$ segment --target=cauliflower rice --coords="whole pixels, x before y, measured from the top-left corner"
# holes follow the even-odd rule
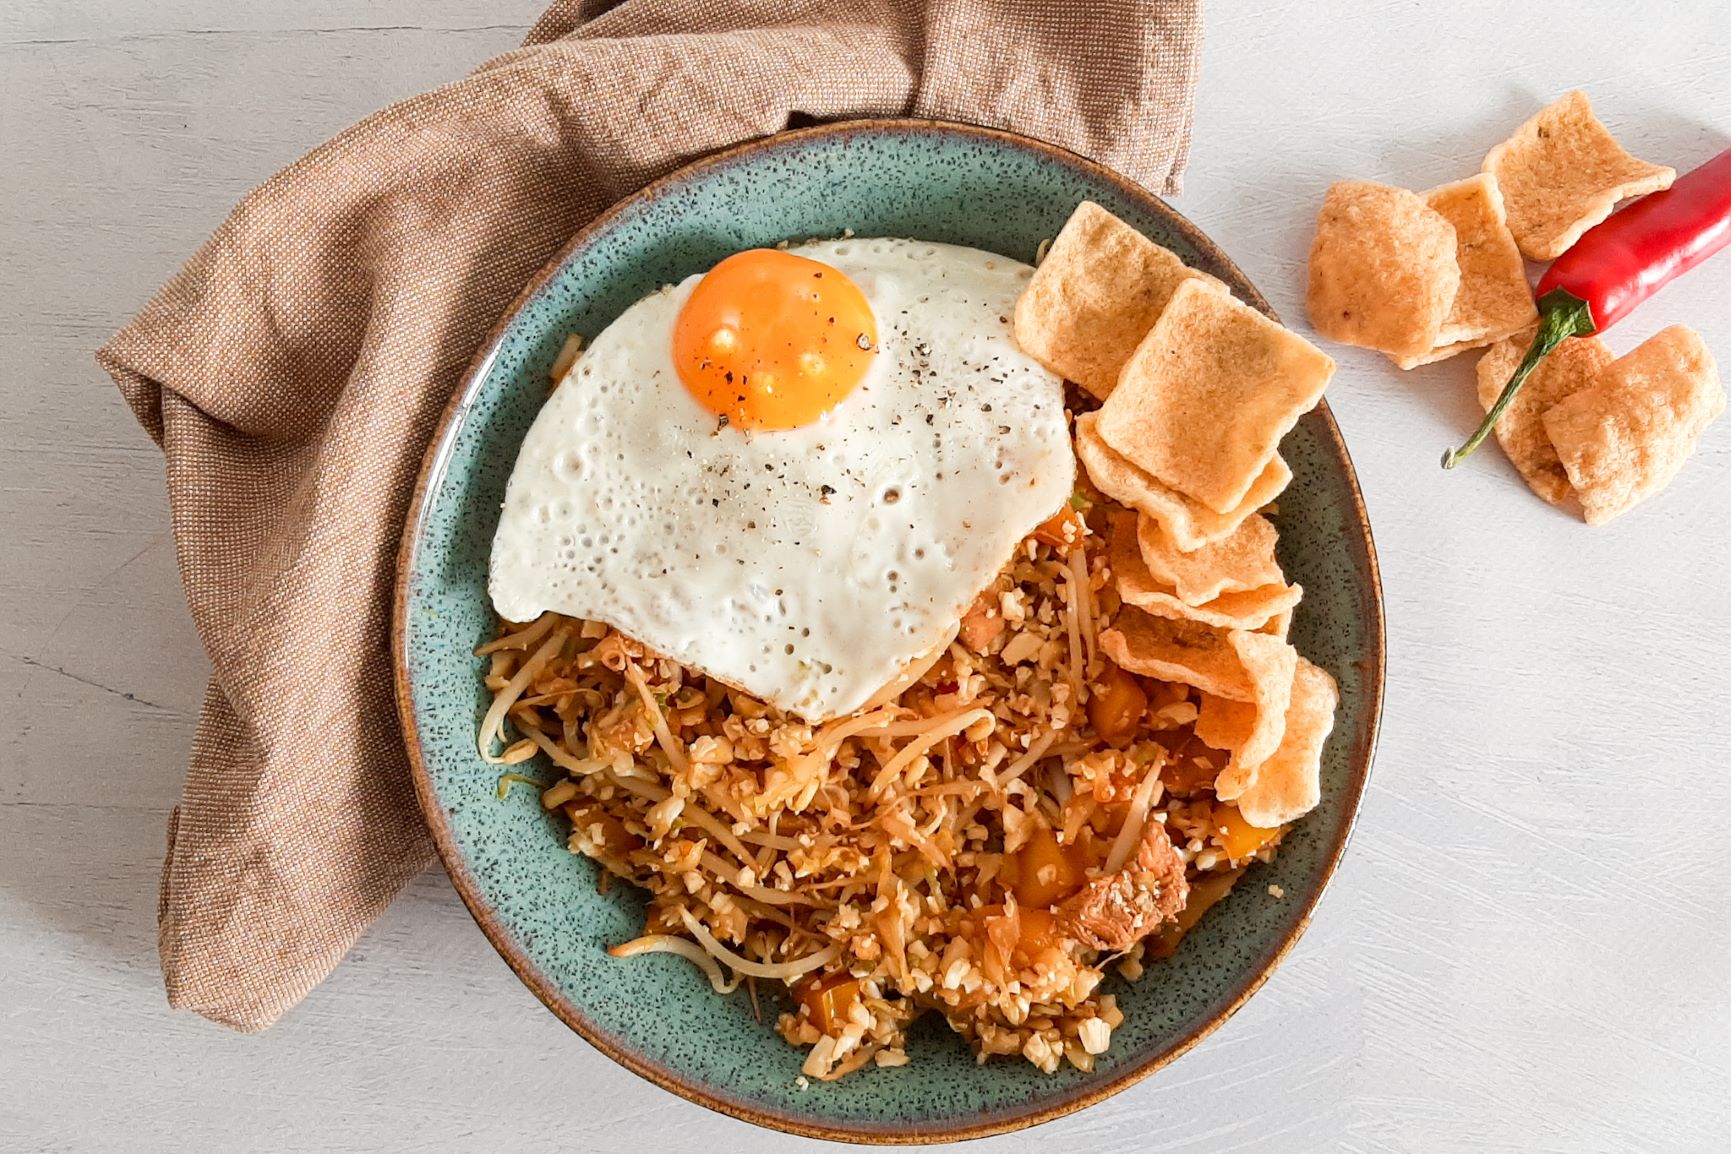
[[[807,1049],[803,1075],[830,1081],[867,1064],[904,1065],[907,1026],[925,1012],[938,1012],[980,1057],[1019,1055],[1049,1074],[1065,1062],[1088,1071],[1123,1019],[1113,997],[1100,989],[1108,965],[1133,981],[1149,958],[1164,957],[1251,860],[1271,858],[1282,831],[1252,828],[1211,790],[1228,757],[1195,738],[1196,690],[1125,673],[1099,653],[1095,639],[1120,610],[1101,533],[1117,506],[1083,483],[1071,507],[1030,536],[960,624],[955,640],[860,712],[815,728],[648,650],[603,624],[550,614],[513,626],[478,651],[491,661],[485,684],[496,695],[480,740],[489,761],[517,766],[543,754],[562,775],[540,798],[570,821],[569,847],[650,894],[643,936],[613,947],[615,957],[674,951],[695,962],[722,993],[749,982],[754,1008],[778,1004],[768,991],[787,992],[776,1028],[789,1043]]]

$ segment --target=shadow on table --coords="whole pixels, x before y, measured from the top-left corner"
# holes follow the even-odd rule
[[[0,688],[12,701],[17,728],[0,765],[0,927],[0,960],[75,972],[91,963],[124,973],[141,987],[157,985],[156,908],[168,813],[181,791],[206,663],[184,608],[165,516],[133,536],[112,530],[55,545],[80,558],[94,576],[68,591],[41,621],[18,620],[9,631]],[[160,461],[140,457],[136,484],[160,487]],[[115,396],[113,420],[129,421]]]

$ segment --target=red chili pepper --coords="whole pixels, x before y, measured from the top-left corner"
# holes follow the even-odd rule
[[[1459,449],[1444,453],[1443,468],[1450,468],[1473,452],[1490,433],[1534,368],[1566,338],[1603,332],[1676,277],[1694,267],[1731,242],[1731,148],[1674,182],[1670,188],[1644,197],[1589,230],[1548,268],[1537,287],[1540,321],[1535,340],[1478,429]]]

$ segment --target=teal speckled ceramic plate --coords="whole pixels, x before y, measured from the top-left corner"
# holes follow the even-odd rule
[[[784,134],[694,163],[614,208],[587,227],[523,295],[481,352],[450,407],[430,449],[406,529],[397,593],[394,651],[401,716],[421,802],[448,872],[482,928],[529,988],[583,1037],[626,1067],[689,1099],[760,1124],[820,1137],[901,1143],[978,1136],[1046,1120],[1104,1098],[1164,1064],[1218,1025],[1258,988],[1301,932],[1345,846],[1370,767],[1382,694],[1382,614],[1374,551],[1352,467],[1326,406],[1307,415],[1281,446],[1296,479],[1280,500],[1280,562],[1306,592],[1291,631],[1295,644],[1339,679],[1343,700],[1324,763],[1323,803],[1288,835],[1274,864],[1259,867],[1187,937],[1177,955],[1116,990],[1126,1019],[1094,1072],[1043,1075],[1021,1060],[978,1064],[961,1041],[929,1020],[915,1031],[906,1068],[862,1070],[835,1084],[797,1085],[801,1054],[753,1018],[745,992],[721,999],[691,964],[667,954],[614,961],[603,950],[640,932],[644,903],[629,885],[597,893],[595,865],[566,851],[562,822],[545,814],[530,789],[496,798],[497,769],[477,759],[474,734],[487,702],[473,648],[493,633],[485,576],[497,514],[520,442],[546,395],[547,372],[567,332],[597,333],[635,299],[744,248],[843,232],[968,244],[1029,261],[1083,198],[1096,200],[1267,312],[1264,299],[1196,229],[1146,190],[1073,154],[1001,132],[916,121],[850,123]]]

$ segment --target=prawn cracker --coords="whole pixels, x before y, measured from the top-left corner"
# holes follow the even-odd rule
[[[1272,635],[1284,640],[1288,638],[1295,609],[1289,608],[1277,614],[1258,631]]]
[[[1104,400],[1116,385],[1120,369],[1155,322],[1180,284],[1193,279],[1225,293],[1225,285],[1186,266],[1181,259],[1092,201],[1080,203],[1044,257],[1017,302],[1014,314],[1014,335],[1019,347],[1044,365]]]
[[[1236,702],[1206,694],[1202,694],[1194,733],[1207,745],[1230,752],[1228,766],[1217,775],[1214,788],[1217,796],[1224,801],[1234,801],[1255,783],[1263,763],[1277,751],[1283,740],[1298,657],[1293,650],[1293,672],[1282,669],[1283,679],[1268,682],[1274,691],[1265,702],[1253,703]]]
[[[1099,635],[1101,650],[1116,664],[1130,672],[1193,686],[1216,695],[1244,701],[1255,699],[1249,676],[1226,632],[1195,622],[1152,616],[1130,606],[1121,610],[1112,627]]]
[[[1299,657],[1296,650],[1283,640],[1259,632],[1237,635],[1233,640],[1250,678],[1254,695],[1252,723],[1240,742],[1230,748],[1232,756],[1225,774],[1248,785],[1254,781],[1261,764],[1276,752],[1282,742]],[[1218,778],[1215,791],[1221,791]]]
[[[1543,416],[1543,426],[1582,505],[1585,520],[1591,525],[1603,524],[1666,487],[1694,449],[1701,431],[1724,410],[1726,399],[1714,359],[1696,332],[1684,326],[1671,326],[1604,368],[1596,382],[1555,403]]]
[[[1114,519],[1108,550],[1108,561],[1121,600],[1158,616],[1192,620],[1223,628],[1259,630],[1278,614],[1294,606],[1303,594],[1299,587],[1275,584],[1242,591],[1225,593],[1202,605],[1191,605],[1181,598],[1172,586],[1159,580],[1147,569],[1138,546],[1134,514],[1125,513]]]
[[[1216,629],[1193,621],[1157,617],[1127,605],[1119,613],[1112,628],[1100,633],[1100,646],[1111,661],[1130,672],[1192,686],[1203,692],[1256,706],[1259,713],[1289,695],[1297,651],[1278,638],[1258,632]]]
[[[1281,826],[1307,814],[1320,800],[1321,760],[1327,738],[1332,730],[1339,697],[1338,686],[1330,673],[1298,656],[1278,749],[1256,767],[1251,782],[1235,797],[1241,816],[1250,824],[1263,829]]]
[[[1116,388],[1100,408],[1097,429],[1103,442],[1155,479],[1220,514],[1241,508],[1278,449],[1280,439],[1320,398],[1335,368],[1331,358],[1255,309],[1192,281],[1180,285],[1154,326],[1125,365]]]
[[[1424,354],[1412,357],[1402,357],[1390,356],[1390,360],[1401,370],[1406,371],[1445,360],[1472,349],[1481,348],[1488,342],[1477,340],[1464,340],[1438,346]]]
[[[1483,172],[1475,177],[1437,187],[1424,194],[1425,203],[1449,221],[1456,234],[1456,261],[1460,271],[1460,283],[1448,315],[1438,335],[1436,346],[1421,364],[1499,340],[1539,319],[1522,258],[1508,227],[1504,204],[1494,177]],[[1411,367],[1397,358],[1398,367]]]
[[[1277,530],[1264,516],[1254,514],[1246,518],[1230,535],[1189,550],[1181,549],[1158,519],[1143,517],[1137,525],[1137,541],[1142,561],[1156,579],[1173,588],[1188,605],[1203,605],[1224,593],[1245,591],[1285,582],[1276,557]]]
[[[1077,415],[1075,422],[1075,449],[1093,485],[1104,495],[1157,521],[1178,548],[1197,548],[1231,534],[1248,517],[1279,495],[1293,478],[1290,469],[1277,453],[1254,483],[1242,504],[1230,514],[1220,514],[1162,484],[1117,453],[1100,439],[1097,427],[1098,411]]]
[[[1395,358],[1422,357],[1437,347],[1461,282],[1455,230],[1448,220],[1412,191],[1366,181],[1339,181],[1329,188],[1318,216],[1316,234],[1309,254],[1307,308],[1313,326],[1321,336],[1343,343],[1379,350]]]
[[[1494,428],[1501,449],[1535,494],[1553,505],[1561,504],[1573,491],[1567,475],[1542,422],[1546,411],[1563,399],[1593,384],[1614,356],[1597,336],[1567,338],[1534,369]],[[1489,412],[1536,336],[1536,324],[1490,347],[1476,365],[1479,404]]]
[[[1257,709],[1254,703],[1235,701],[1204,692],[1199,694],[1198,712],[1194,727],[1196,737],[1211,748],[1223,751],[1231,751],[1240,748],[1250,739],[1255,727]]]
[[[1586,231],[1609,216],[1619,201],[1670,187],[1676,170],[1638,160],[1623,149],[1593,112],[1587,96],[1576,90],[1538,112],[1486,156],[1482,170],[1495,176],[1505,202],[1509,226],[1522,253],[1531,261],[1555,260]]]

